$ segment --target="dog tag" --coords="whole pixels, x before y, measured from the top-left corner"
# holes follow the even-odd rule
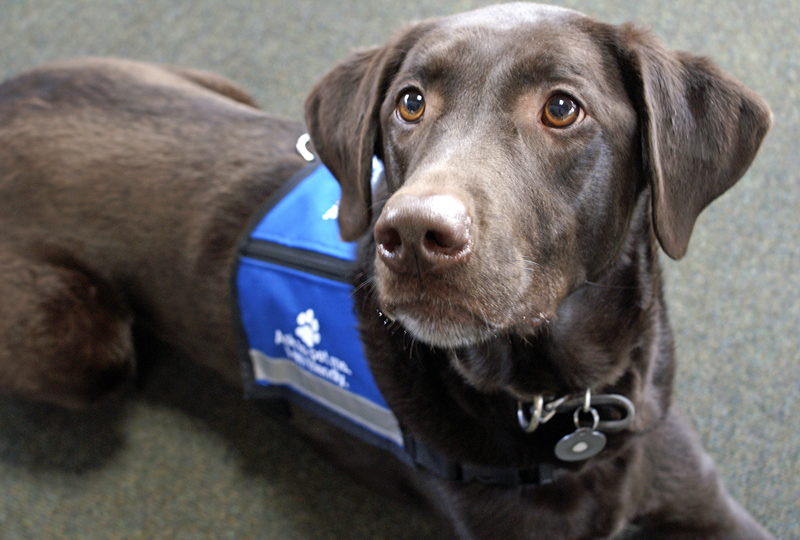
[[[600,420],[598,412],[590,406],[591,400],[591,393],[587,390],[586,398],[584,406],[575,410],[573,417],[576,431],[563,437],[555,446],[555,454],[561,461],[579,461],[591,458],[599,453],[606,446],[606,438],[603,433],[596,431]],[[591,427],[581,427],[580,412],[591,414],[592,423]]]
[[[580,428],[572,433],[563,437],[555,446],[555,453],[558,458],[563,461],[579,461],[591,458],[603,450],[606,444],[606,438],[604,434],[593,430],[589,428]]]

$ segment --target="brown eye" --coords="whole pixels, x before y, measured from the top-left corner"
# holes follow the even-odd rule
[[[424,98],[418,90],[410,90],[401,94],[397,107],[398,114],[405,122],[414,123],[421,119],[425,110],[425,103]]]
[[[549,98],[545,105],[542,117],[543,122],[550,127],[559,128],[565,128],[573,124],[578,118],[580,114],[580,107],[576,101],[569,96],[564,94],[556,94]]]

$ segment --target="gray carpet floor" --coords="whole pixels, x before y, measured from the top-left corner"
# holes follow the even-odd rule
[[[687,258],[677,264],[664,260],[668,296],[678,347],[677,402],[689,413],[733,494],[780,539],[800,539],[800,372],[800,182],[800,4],[795,0],[558,0],[563,4],[611,22],[634,21],[650,27],[670,46],[712,56],[725,69],[764,95],[773,108],[776,123],[753,167],[737,187],[706,211],[697,224]],[[98,414],[70,414],[50,407],[0,399],[0,539],[287,539],[436,540],[445,538],[437,522],[425,512],[376,497],[315,457],[303,444],[207,373],[171,356],[147,377],[141,391]],[[0,0],[0,76],[6,77],[46,60],[85,55],[119,56],[214,70],[230,77],[252,92],[268,112],[300,120],[303,97],[312,83],[352,48],[382,42],[405,21],[460,11],[488,3],[470,0],[357,2],[350,0],[196,0],[181,3],[165,0]]]

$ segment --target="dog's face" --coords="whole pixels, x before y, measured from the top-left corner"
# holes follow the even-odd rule
[[[555,316],[558,306],[569,291],[605,266],[623,241],[632,207],[640,190],[640,166],[631,154],[639,155],[636,116],[617,66],[606,61],[590,37],[568,23],[573,13],[538,7],[520,21],[506,8],[496,9],[497,16],[477,17],[473,14],[444,21],[416,41],[391,81],[380,109],[380,128],[387,181],[391,195],[376,226],[376,284],[382,308],[420,339],[434,345],[450,347],[470,345],[501,333],[527,334]],[[440,255],[416,243],[419,235],[442,235],[449,227],[436,221],[454,219],[464,248]],[[420,231],[405,224],[404,220],[419,221]],[[447,210],[448,200],[461,208]]]
[[[376,249],[374,282],[383,314],[399,322],[415,338],[434,346],[458,349],[513,335],[524,339],[558,318],[567,298],[588,281],[598,279],[630,243],[632,218],[644,197],[652,217],[652,231],[635,230],[641,242],[657,237],[666,252],[677,259],[684,255],[695,219],[705,206],[736,182],[749,164],[770,122],[770,112],[757,96],[700,59],[663,49],[653,38],[630,27],[604,25],[572,11],[533,4],[510,4],[411,25],[385,46],[355,54],[320,81],[307,100],[307,120],[316,150],[343,186],[339,225],[346,240],[364,234],[373,220]],[[369,163],[374,153],[384,160],[389,197],[382,209],[369,193]],[[466,373],[467,378],[481,387],[478,375]]]

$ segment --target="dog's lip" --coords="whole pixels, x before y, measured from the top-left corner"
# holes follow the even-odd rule
[[[474,314],[471,310],[459,305],[445,305],[439,302],[408,301],[410,302],[395,303],[382,307],[381,312],[387,317],[400,323],[409,334],[418,340],[433,346],[449,348],[469,345],[483,341],[495,335],[498,329],[489,322]]]
[[[416,300],[390,303],[382,308],[383,313],[393,319],[410,318],[421,320],[438,321],[446,321],[454,323],[479,324],[483,326],[492,326],[484,318],[477,316],[473,310],[459,304],[439,301],[427,301]]]
[[[545,324],[550,321],[551,316],[545,313],[539,313],[534,316],[523,315],[520,322],[517,326],[522,328],[529,329],[534,329],[539,327]]]
[[[380,312],[388,318],[399,322],[417,338],[436,346],[456,347],[473,345],[506,334],[530,335],[549,321],[550,317],[544,313],[515,317],[507,315],[497,320],[488,318],[483,312],[458,303],[435,301],[428,302],[417,300],[389,304],[381,307]]]

